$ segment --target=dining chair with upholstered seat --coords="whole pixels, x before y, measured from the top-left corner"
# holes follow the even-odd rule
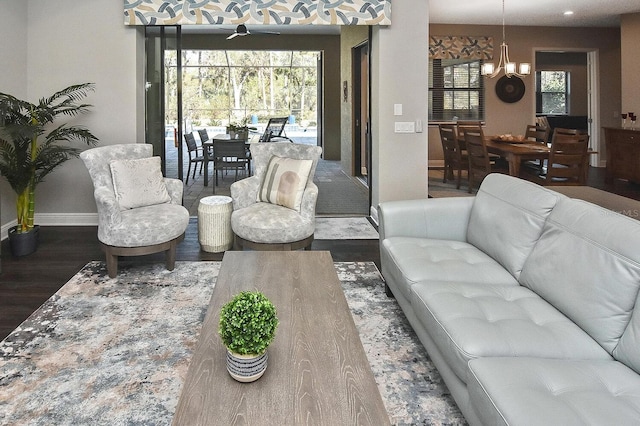
[[[200,164],[200,173],[202,173],[204,162],[205,164],[205,158],[202,147],[198,146],[193,133],[186,133],[184,136],[185,142],[187,146],[188,154],[189,158],[187,175],[186,176],[186,183],[188,184],[191,171],[192,164],[194,165],[193,174],[192,178],[195,179],[195,174],[198,164]]]
[[[486,176],[492,172],[491,164],[484,140],[484,134],[480,126],[474,128],[472,127],[464,128],[463,133],[465,139],[468,163],[468,178],[469,184],[468,192],[471,193],[474,188],[478,188]]]
[[[287,142],[251,143],[251,149],[255,171],[253,176],[233,183],[230,188],[233,205],[231,224],[235,237],[236,247],[258,250],[285,250],[310,249],[315,230],[315,210],[318,193],[318,188],[313,181],[315,170],[322,151],[321,147]]]
[[[88,170],[94,186],[94,194],[98,216],[98,238],[101,248],[105,252],[108,275],[113,278],[117,275],[119,256],[137,256],[161,252],[165,252],[167,270],[174,270],[177,244],[184,239],[184,234],[189,221],[189,211],[182,206],[183,184],[181,180],[162,177],[160,156],[152,156],[153,145],[132,143],[103,146],[83,151],[80,156]]]
[[[585,185],[588,173],[588,150],[589,138],[588,134],[582,133],[572,134],[562,130],[555,129],[552,140],[546,174],[540,176],[542,185]]]
[[[457,171],[456,188],[459,189],[461,184],[461,178],[462,170],[468,170],[468,162],[466,150],[463,154],[460,146],[456,132],[456,126],[449,124],[440,124],[439,129],[444,158],[444,175],[443,180],[444,184],[449,178],[453,179],[454,171]]]

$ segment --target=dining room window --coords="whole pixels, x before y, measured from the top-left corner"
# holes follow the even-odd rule
[[[480,71],[482,60],[456,59],[429,59],[430,68],[429,79],[429,122],[437,122],[463,120],[484,120],[484,86]]]
[[[541,114],[557,114],[561,115],[569,113],[569,78],[570,76],[568,71],[536,71],[536,113]]]

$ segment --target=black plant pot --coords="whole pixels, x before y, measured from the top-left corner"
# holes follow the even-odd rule
[[[33,229],[25,233],[20,233],[16,232],[17,227],[13,227],[9,229],[8,233],[11,251],[13,255],[17,257],[21,256],[25,256],[34,252],[37,251],[39,231],[39,225],[35,225]]]

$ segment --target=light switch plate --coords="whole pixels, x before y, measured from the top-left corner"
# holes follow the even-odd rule
[[[403,109],[403,105],[401,104],[394,104],[394,115],[396,116],[400,116],[403,114],[402,109]]]
[[[396,122],[395,121],[394,126],[395,133],[414,133],[415,131],[415,123],[413,122]]]

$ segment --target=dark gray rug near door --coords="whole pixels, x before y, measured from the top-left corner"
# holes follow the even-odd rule
[[[350,215],[367,216],[370,214],[369,209],[369,198],[368,189],[360,182],[355,178],[349,176],[343,172],[339,161],[333,161],[319,160],[314,179],[314,183],[318,186],[319,192],[316,207],[316,214],[321,215]]]
[[[117,278],[107,278],[105,263],[95,261],[88,264],[0,344],[0,424],[7,424],[105,425],[120,424],[170,424],[220,267],[220,262],[177,262],[174,272],[165,271],[163,264],[123,266]],[[381,276],[372,262],[345,262],[334,264],[392,424],[457,425],[465,422],[432,364],[394,299],[386,297]]]

